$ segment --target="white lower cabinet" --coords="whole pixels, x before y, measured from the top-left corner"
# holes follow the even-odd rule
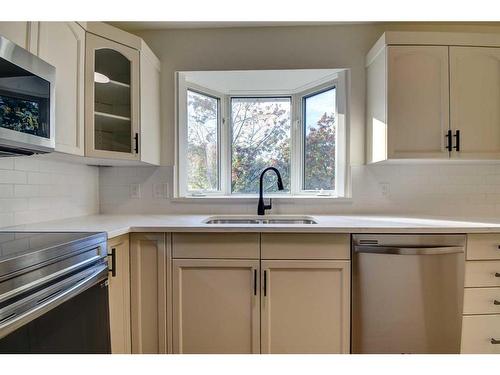
[[[173,264],[173,353],[212,353],[219,354],[238,353],[242,354],[259,353],[260,348],[259,333],[260,312],[257,274],[259,267],[259,260],[183,259],[174,259]]]
[[[169,327],[167,309],[167,294],[169,294],[169,285],[167,281],[170,277],[169,266],[169,248],[168,244],[169,234],[159,233],[131,233],[130,239],[131,285],[131,319],[132,353],[145,354],[167,353],[169,349],[167,334]]]
[[[467,234],[467,252],[465,272],[465,282],[462,327],[461,353],[472,354],[500,354],[500,235],[491,234]]]
[[[173,353],[350,353],[350,282],[349,235],[329,235],[269,234],[193,234],[173,234]],[[288,260],[291,254],[302,259]]]
[[[462,335],[461,352],[468,354],[500,354],[500,315],[473,315],[469,316],[464,316],[462,323]]]
[[[262,284],[261,303],[262,309],[261,320],[261,353],[285,354],[292,353],[349,353],[350,347],[350,261],[296,260],[271,260],[262,262]]]
[[[129,234],[113,238],[108,241],[109,269],[109,304],[110,322],[111,350],[113,354],[131,354],[131,347],[130,284],[130,259]]]

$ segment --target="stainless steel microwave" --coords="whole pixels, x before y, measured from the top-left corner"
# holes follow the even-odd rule
[[[12,42],[4,37],[0,36],[0,156],[27,155],[54,151],[55,143],[55,68],[51,65]]]

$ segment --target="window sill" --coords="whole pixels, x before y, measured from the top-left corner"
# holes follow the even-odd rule
[[[254,202],[259,199],[258,195],[233,195],[229,196],[215,195],[207,195],[205,196],[185,196],[172,198],[172,202],[200,202],[204,201],[209,202]],[[285,196],[267,194],[263,196],[265,200],[270,198],[274,201],[278,201],[284,203],[291,203],[299,201],[306,201],[310,202],[319,201],[327,201],[330,203],[352,203],[352,198],[347,197],[329,196],[305,195]]]

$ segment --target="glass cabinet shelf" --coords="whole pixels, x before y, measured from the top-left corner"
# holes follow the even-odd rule
[[[97,116],[105,117],[117,120],[128,121],[132,120],[131,119],[130,117],[126,117],[112,114],[108,113],[95,111],[94,114]]]

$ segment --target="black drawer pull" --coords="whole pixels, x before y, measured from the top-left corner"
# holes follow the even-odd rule
[[[498,272],[496,272],[495,275],[495,277],[500,277],[500,273]]]
[[[254,295],[257,295],[257,271],[258,270],[254,269]]]
[[[264,292],[264,296],[267,296],[267,272],[268,271],[264,270],[264,287],[263,285]]]
[[[497,340],[493,338],[491,338],[491,344],[498,345],[496,344],[500,344],[500,340]]]
[[[450,130],[448,130],[446,135],[447,143],[446,147],[447,151],[451,152],[452,150],[452,131]],[[500,245],[499,246],[500,248]]]
[[[111,276],[114,277],[116,276],[116,248],[112,248],[111,250],[111,254],[107,255],[110,257],[111,257],[111,267],[109,268],[109,272],[111,272]]]
[[[455,133],[454,138],[455,136],[455,146],[453,146],[453,150],[454,148],[458,153],[460,150],[460,130],[456,130]]]
[[[500,301],[496,300],[494,300],[493,303],[495,305],[500,305]]]

